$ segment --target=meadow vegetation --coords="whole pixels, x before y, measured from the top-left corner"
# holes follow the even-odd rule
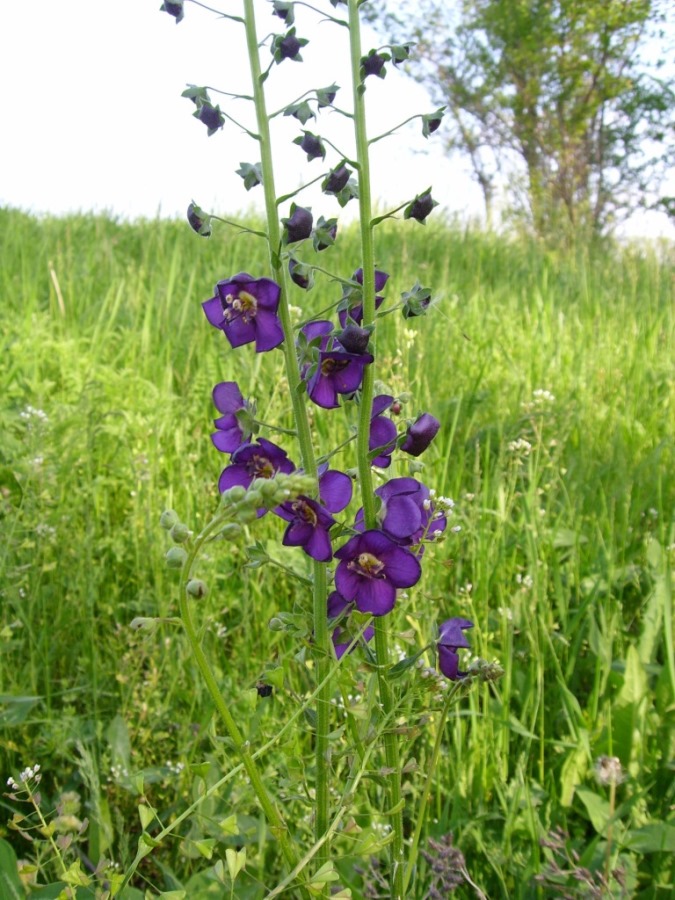
[[[417,280],[434,287],[434,307],[424,321],[392,316],[380,350],[378,373],[390,395],[413,391],[417,409],[432,408],[442,429],[424,458],[424,482],[456,503],[444,542],[426,550],[424,579],[392,613],[387,626],[403,658],[424,650],[436,622],[454,615],[473,620],[472,652],[505,668],[500,682],[475,686],[450,714],[425,826],[415,897],[426,898],[463,860],[470,879],[489,898],[625,896],[672,897],[675,842],[673,759],[675,686],[671,577],[675,554],[675,413],[673,401],[675,342],[672,247],[603,245],[555,253],[533,242],[438,222],[378,229],[377,263],[391,273],[386,296],[396,298]],[[175,616],[177,579],[164,564],[168,541],[157,520],[168,506],[195,530],[214,514],[222,458],[211,445],[213,385],[234,378],[258,403],[259,419],[292,428],[290,399],[284,396],[281,353],[233,355],[218,331],[206,327],[200,306],[218,280],[239,271],[267,272],[265,242],[228,228],[202,241],[183,222],[146,221],[129,224],[91,215],[41,219],[0,209],[1,358],[0,445],[0,756],[5,779],[39,763],[41,806],[67,863],[112,860],[123,873],[132,861],[142,828],[172,821],[238,762],[213,720],[213,709],[179,629],[167,621],[149,632],[130,629],[133,618]],[[299,579],[310,571],[301,549],[280,551],[281,522],[269,515],[239,538],[213,544],[200,569],[211,590],[194,608],[219,680],[254,749],[273,739],[298,710],[303,717],[260,757],[265,778],[276,785],[294,828],[312,844],[311,598]],[[262,897],[276,881],[274,845],[242,776],[230,779],[143,860],[125,897],[184,889],[187,897]],[[375,754],[364,767],[362,792],[334,840],[335,866],[354,897],[377,896],[378,860],[388,839],[382,760]],[[408,834],[434,742],[440,692],[425,655],[395,680]],[[366,740],[375,675],[372,660],[360,652],[339,669],[331,738],[336,776],[347,767],[356,734]],[[24,882],[56,880],[60,874],[45,832],[11,818],[31,810],[4,794],[0,822],[0,860],[22,859]],[[358,232],[344,229],[321,263],[349,275],[359,264]],[[334,447],[349,434],[349,414],[336,410],[313,421],[325,447]],[[297,290],[290,303],[315,313],[337,300],[341,291],[324,279],[310,294]],[[232,886],[222,862],[228,848],[247,849],[246,866]],[[602,757],[619,759],[622,778],[603,782]],[[408,475],[408,462],[397,461],[389,474]],[[465,882],[457,896],[481,896]],[[353,467],[351,444],[339,459]],[[281,630],[269,626],[286,612]]]

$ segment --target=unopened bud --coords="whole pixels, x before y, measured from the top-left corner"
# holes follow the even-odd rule
[[[280,632],[285,630],[285,624],[281,619],[277,617],[273,617],[269,623],[269,629],[276,632]]]
[[[186,542],[190,536],[190,532],[187,526],[184,523],[178,522],[170,529],[170,535],[173,541],[178,544]]]
[[[166,530],[171,530],[172,528],[179,520],[178,514],[172,509],[168,509],[163,511],[160,517],[160,527]]]
[[[169,549],[165,555],[165,559],[168,567],[170,568],[179,569],[183,567],[187,559],[188,554],[183,547],[175,546]]]
[[[186,591],[188,595],[197,599],[201,599],[207,596],[208,592],[208,587],[202,580],[196,579],[191,579],[186,586]]]

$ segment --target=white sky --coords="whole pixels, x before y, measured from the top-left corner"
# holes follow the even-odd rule
[[[250,93],[243,28],[189,4],[181,24],[159,9],[162,0],[23,0],[3,5],[0,35],[0,113],[3,135],[0,145],[0,204],[36,212],[107,211],[122,217],[183,216],[190,200],[225,216],[263,204],[260,187],[247,194],[236,171],[241,161],[256,163],[259,158],[257,146],[231,122],[209,139],[204,125],[192,117],[193,104],[179,95],[187,84],[208,85],[232,92]],[[434,197],[449,211],[464,219],[482,215],[482,199],[465,161],[445,157],[440,140],[422,138],[419,121],[373,147],[373,188],[382,209],[392,208],[432,185]],[[273,69],[267,84],[270,110],[290,103],[308,88],[327,86],[334,81],[343,87],[336,102],[350,108],[346,30],[320,20],[308,9],[296,7],[297,35],[309,38],[301,64],[288,61]],[[415,113],[431,112],[434,108],[424,90],[390,66],[386,79],[367,79],[369,134],[371,138]],[[317,176],[338,158],[329,150],[325,166],[319,159],[308,164],[302,151],[291,142],[303,128],[295,119],[279,118],[275,144],[277,190],[284,193]],[[325,110],[318,120],[311,120],[303,127],[330,138],[349,155],[354,154],[349,120]],[[335,201],[310,188],[297,199],[318,215],[343,217],[357,206],[353,200],[342,212]],[[640,216],[626,231],[640,235],[675,234],[664,215]],[[264,0],[256,0],[260,37],[282,25]],[[220,106],[253,129],[252,110],[243,102],[220,97]],[[234,0],[213,0],[213,5],[238,15],[242,5]],[[381,42],[365,28],[364,53]],[[270,56],[262,49],[263,66]],[[319,5],[332,11],[326,0]]]

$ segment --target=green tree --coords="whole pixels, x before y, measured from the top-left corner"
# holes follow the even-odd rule
[[[662,64],[658,58],[666,35],[660,29],[666,19],[658,0],[458,0],[453,5],[439,0],[401,0],[390,12],[372,11],[374,24],[416,41],[408,71],[428,87],[436,102],[445,106],[449,117],[448,147],[467,153],[484,199],[489,222],[498,188],[507,186],[513,205],[541,235],[560,235],[565,232],[603,234],[638,208],[657,207],[660,182],[675,159],[675,81],[662,75]]]

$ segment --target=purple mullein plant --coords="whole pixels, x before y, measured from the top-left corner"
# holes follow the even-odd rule
[[[319,500],[314,500],[303,495],[276,508],[274,512],[289,523],[281,543],[287,546],[299,546],[311,557],[320,562],[328,562],[332,557],[332,549],[329,531],[336,521],[331,514],[341,512],[351,502],[352,490],[352,481],[348,475],[337,470],[328,470],[325,465],[319,476]]]
[[[277,314],[280,298],[280,289],[277,283],[267,278],[255,279],[247,273],[239,273],[231,278],[217,283],[215,296],[202,304],[204,312],[211,325],[222,330],[233,348],[255,341],[256,352],[266,352],[280,345],[284,339],[284,333]]]
[[[409,551],[395,542],[381,530],[371,529],[353,537],[333,555],[340,560],[335,573],[335,585],[338,592],[348,601],[353,601],[360,612],[381,616],[390,612],[395,604],[397,590],[415,585],[421,577],[421,568],[418,559]]]
[[[470,645],[463,631],[474,627],[474,623],[470,620],[458,617],[454,617],[445,621],[440,625],[437,645],[440,671],[449,679],[454,681],[465,677],[468,673],[459,670],[459,656],[457,650],[462,649],[469,649]]]

